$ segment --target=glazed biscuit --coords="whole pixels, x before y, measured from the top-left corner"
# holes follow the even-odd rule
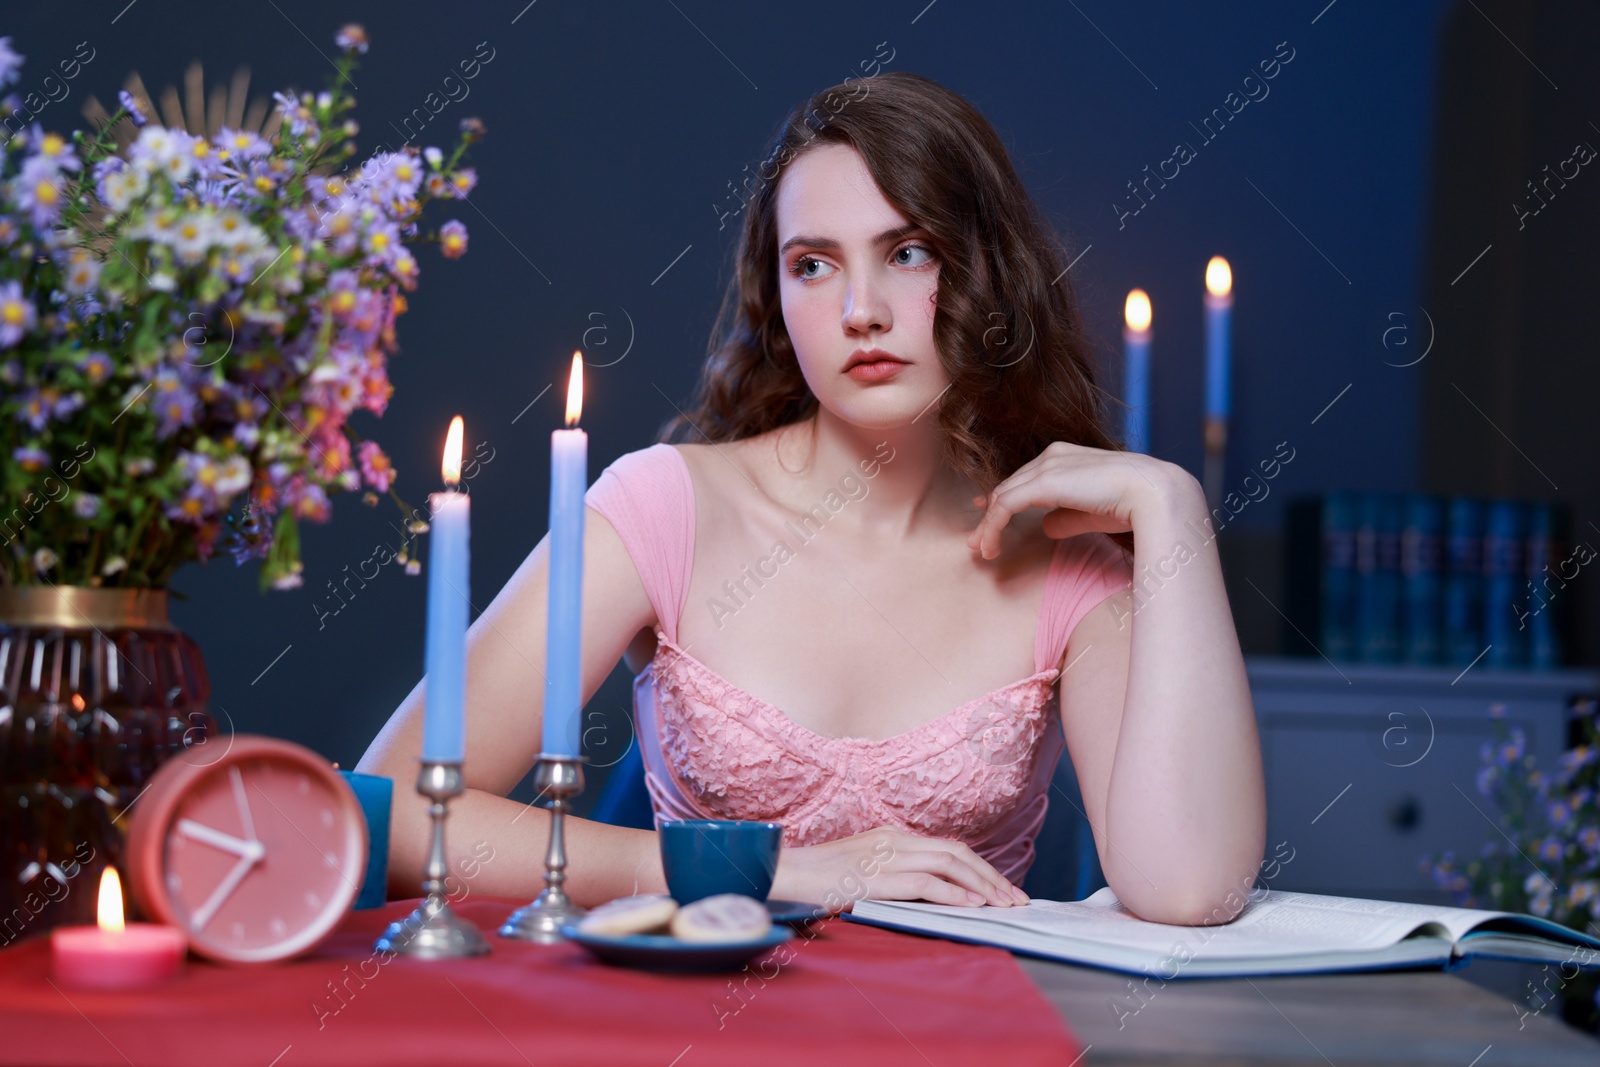
[[[662,895],[642,895],[615,899],[593,909],[578,922],[578,929],[584,933],[608,936],[623,936],[662,930],[674,917],[680,908],[671,897]]]
[[[771,928],[770,914],[764,904],[750,897],[737,894],[719,894],[702,899],[681,907],[671,921],[671,933],[682,940],[702,942],[730,942],[750,940],[764,936]]]

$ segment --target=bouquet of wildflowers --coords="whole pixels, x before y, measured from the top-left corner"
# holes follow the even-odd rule
[[[297,521],[328,521],[333,491],[359,491],[370,505],[386,492],[409,518],[413,513],[391,488],[396,474],[383,448],[353,431],[349,418],[360,409],[381,417],[392,392],[386,361],[395,350],[395,323],[420,272],[410,245],[434,240],[448,259],[466,251],[467,231],[458,220],[425,232],[420,217],[431,199],[466,199],[477,179],[461,158],[484,127],[468,118],[450,155],[436,148],[381,152],[355,164],[353,100],[341,89],[368,41],[358,26],[346,26],[337,37],[343,55],[329,92],[275,95],[277,110],[261,131],[225,128],[209,137],[150,123],[129,93],[97,134],[65,137],[32,126],[0,148],[0,454],[0,583],[162,587],[179,565],[225,550],[238,562],[262,558],[262,588],[300,585]],[[0,91],[16,80],[21,60],[0,37]],[[0,101],[0,118],[18,109],[15,97]]]
[[[1592,701],[1579,708],[1579,743],[1562,754],[1552,777],[1538,768],[1522,728],[1506,726],[1503,705],[1493,705],[1490,713],[1496,720],[1497,740],[1483,745],[1476,789],[1496,808],[1504,837],[1486,842],[1478,856],[1461,864],[1451,851],[1423,861],[1438,887],[1453,895],[1463,906],[1531,913],[1600,937],[1600,728]],[[1588,969],[1571,975],[1561,973],[1560,991],[1567,996],[1569,1020],[1589,1028],[1600,1028],[1600,974]]]

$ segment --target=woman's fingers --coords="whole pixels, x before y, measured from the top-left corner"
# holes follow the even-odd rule
[[[885,873],[869,895],[880,899],[923,900],[935,903],[959,906],[981,906],[987,902],[980,894],[926,872],[908,871],[897,873]]]
[[[942,850],[930,850],[908,855],[908,865],[913,869],[925,871],[945,881],[959,886],[979,896],[983,903],[999,906],[1009,906],[1013,901],[1002,888],[977,868],[950,852]]]
[[[1021,471],[991,493],[990,500],[978,525],[968,537],[968,545],[979,551],[983,558],[991,558],[991,551],[998,553],[1000,533],[1014,515],[1034,506],[1048,506],[1057,503],[1049,489],[1049,480],[1042,473],[1030,472],[1025,475]]]
[[[975,874],[981,881],[980,891],[994,903],[1002,905],[1026,902],[1028,898],[1019,887],[1014,886],[990,864],[964,843],[948,839],[922,839],[923,847],[943,851],[951,857],[952,862],[958,863]]]

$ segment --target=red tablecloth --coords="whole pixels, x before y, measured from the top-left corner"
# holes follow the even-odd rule
[[[669,975],[608,966],[575,945],[538,946],[502,938],[493,932],[520,901],[481,898],[464,901],[457,910],[485,930],[493,947],[490,956],[454,961],[380,960],[371,945],[387,923],[410,912],[416,900],[351,914],[314,955],[282,965],[233,969],[191,959],[184,978],[159,990],[107,994],[51,986],[48,936],[0,952],[0,1064],[303,1067],[314,1064],[458,1065],[640,1064],[649,1067],[847,1065],[1069,1064],[1080,1050],[1054,1010],[1004,950],[929,939],[831,919],[792,941],[793,958],[780,968],[775,953],[743,974]]]

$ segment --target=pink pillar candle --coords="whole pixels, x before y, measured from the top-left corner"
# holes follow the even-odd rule
[[[52,963],[54,975],[62,984],[85,989],[112,990],[132,989],[156,984],[175,977],[183,967],[188,940],[183,931],[171,926],[125,922],[120,880],[115,867],[107,867],[102,873],[98,902],[98,925],[57,928],[52,933]]]
[[[86,926],[57,928],[52,933],[53,972],[59,983],[79,988],[109,990],[138,988],[169,980],[181,972],[185,960],[186,940],[182,932],[174,927],[145,923],[131,923],[119,931]]]

